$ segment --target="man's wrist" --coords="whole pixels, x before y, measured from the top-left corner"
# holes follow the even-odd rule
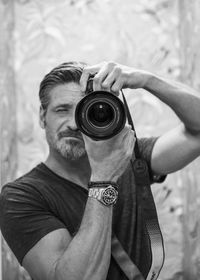
[[[133,89],[139,88],[143,88],[145,89],[148,85],[150,79],[152,78],[153,74],[144,70],[134,70],[130,75],[130,88],[135,88]]]
[[[117,179],[119,178],[114,177],[100,176],[93,175],[95,176],[92,175],[90,179],[91,182],[102,182],[107,181],[117,183]]]
[[[151,73],[146,73],[146,82],[144,84],[143,88],[148,91],[152,91],[154,89],[154,85],[155,85],[158,78],[157,76]]]

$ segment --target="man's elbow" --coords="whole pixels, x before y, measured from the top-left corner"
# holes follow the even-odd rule
[[[200,126],[198,125],[191,127],[184,126],[185,133],[186,133],[192,136],[193,137],[195,137],[200,140]]]

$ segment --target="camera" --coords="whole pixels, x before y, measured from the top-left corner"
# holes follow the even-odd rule
[[[77,104],[75,112],[75,118],[76,124],[79,130],[86,135],[97,141],[100,140],[105,140],[110,138],[117,134],[124,128],[126,120],[126,113],[124,105],[122,101],[117,97],[113,93],[105,91],[93,91],[93,77],[95,76],[90,76],[88,80],[86,91],[86,96]]]

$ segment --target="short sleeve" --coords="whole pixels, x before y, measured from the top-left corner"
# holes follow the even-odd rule
[[[147,138],[139,138],[138,140],[138,144],[141,157],[146,160],[148,167],[151,184],[156,183],[161,183],[165,180],[167,175],[163,174],[155,174],[152,169],[151,166],[151,160],[153,148],[158,138],[159,137],[151,137]]]
[[[27,184],[27,185],[20,184],[20,185],[12,183],[13,184],[8,184],[3,187],[0,197],[0,226],[3,236],[11,249],[21,265],[23,260],[23,259],[27,252],[43,237],[50,232],[60,228],[66,228],[65,225],[50,212],[46,203],[39,191],[38,191],[31,186]]]

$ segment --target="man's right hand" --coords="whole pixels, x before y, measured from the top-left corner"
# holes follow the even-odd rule
[[[85,145],[89,160],[91,168],[91,176],[90,181],[111,181],[116,182],[117,180],[123,173],[127,167],[132,155],[136,139],[134,131],[132,130],[130,126],[125,126],[123,130],[118,134],[108,140],[98,141],[93,140],[89,137],[83,134],[82,134],[84,139]]]

